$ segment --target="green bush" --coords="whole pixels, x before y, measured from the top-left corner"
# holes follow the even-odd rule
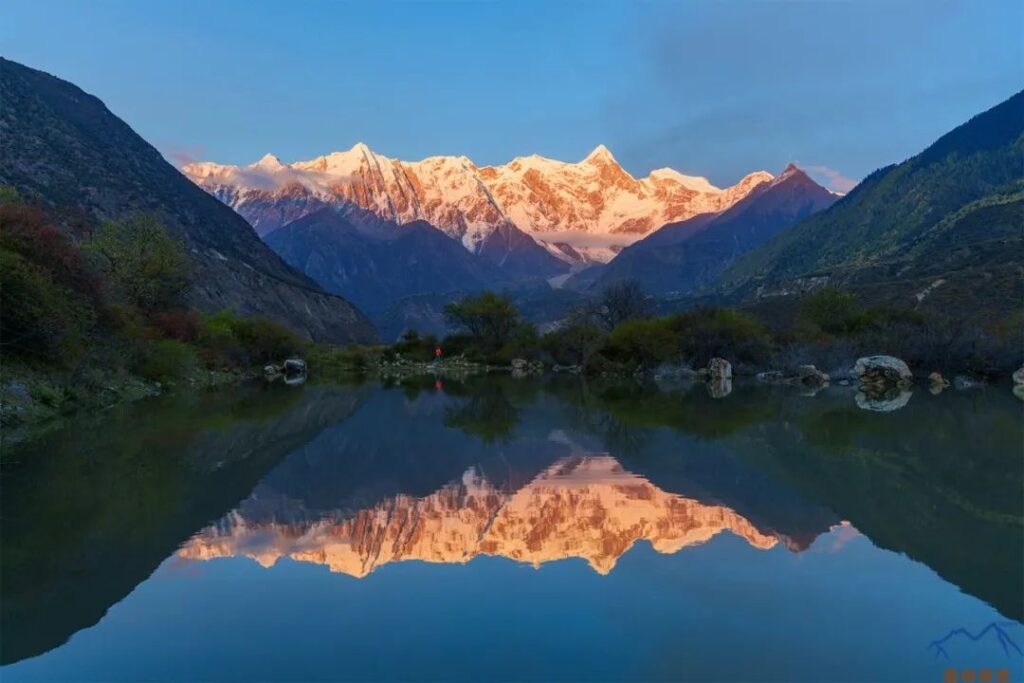
[[[199,341],[208,363],[219,363],[231,365],[249,365],[257,363],[279,362],[290,356],[301,354],[307,343],[280,323],[263,317],[242,317],[229,310],[203,317]]]
[[[133,370],[145,379],[167,383],[181,380],[196,372],[199,367],[199,360],[195,350],[188,344],[177,340],[165,339],[142,345],[138,352],[138,357]]]
[[[650,368],[679,355],[678,334],[674,328],[674,320],[670,318],[659,318],[655,319],[636,319],[627,321],[616,326],[609,336],[605,353],[614,361],[639,365],[645,368]]]
[[[300,337],[281,324],[263,317],[240,318],[233,327],[234,334],[248,354],[251,360],[257,362],[280,361],[289,356],[296,355],[303,350],[305,343]]]
[[[682,358],[696,367],[705,366],[712,357],[723,357],[733,362],[762,363],[770,357],[773,350],[772,337],[764,324],[751,314],[733,309],[717,308],[701,308],[681,314],[670,320],[679,337],[678,347]]]
[[[175,305],[189,284],[189,263],[184,244],[169,234],[168,229],[153,216],[138,215],[124,221],[104,223],[88,246],[89,253],[94,254],[118,294],[128,303],[145,311],[153,311]]]
[[[76,292],[58,284],[47,270],[6,249],[0,249],[0,342],[4,351],[22,355],[30,355],[65,364],[77,358],[82,352],[86,335],[95,324],[95,312],[89,302]]]
[[[542,354],[540,337],[537,333],[536,328],[532,323],[523,322],[517,325],[509,335],[508,339],[494,355],[494,361],[503,364],[509,364],[513,359],[520,358],[531,360],[539,359]]]
[[[603,328],[595,323],[586,321],[578,321],[543,336],[542,343],[544,348],[558,364],[567,365],[587,365],[591,358],[605,343],[608,335]]]
[[[842,336],[862,333],[880,326],[883,321],[881,312],[865,308],[859,305],[854,295],[837,287],[828,286],[817,290],[805,296],[801,304],[798,322],[804,332],[812,332],[816,328],[830,335]]]

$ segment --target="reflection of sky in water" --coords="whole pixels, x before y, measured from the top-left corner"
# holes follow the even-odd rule
[[[610,575],[598,575],[581,560],[554,561],[537,570],[501,558],[480,557],[467,564],[394,563],[359,581],[312,564],[283,560],[267,570],[244,558],[191,562],[173,557],[93,628],[81,632],[51,654],[8,668],[4,680],[54,680],[163,678],[216,680],[283,679],[548,678],[568,673],[582,679],[760,678],[770,676],[793,680],[859,679],[938,680],[946,666],[1011,666],[1018,681],[1021,665],[1004,655],[996,640],[949,643],[950,661],[936,660],[927,643],[960,625],[976,630],[1001,617],[991,608],[938,579],[927,567],[878,548],[843,524],[820,536],[807,551],[796,554],[781,546],[761,551],[727,533],[673,555],[661,555],[642,542],[622,557]],[[1017,624],[1007,631],[1024,641],[1024,629]]]

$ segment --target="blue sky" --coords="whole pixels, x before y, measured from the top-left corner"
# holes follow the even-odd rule
[[[287,161],[309,158],[362,141],[385,155],[415,160],[433,154],[465,154],[482,165],[532,153],[569,160],[581,159],[598,143],[606,144],[625,167],[637,176],[664,165],[726,185],[756,168],[779,172],[789,160],[814,169],[821,180],[833,172],[851,180],[917,152],[942,133],[1009,96],[1024,85],[1024,4],[1018,1],[756,2],[190,2],[5,0],[0,25],[0,53],[69,80],[94,94],[168,156],[245,164],[270,151]]]

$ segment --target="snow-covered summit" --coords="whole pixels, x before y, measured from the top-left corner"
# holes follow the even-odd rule
[[[609,253],[664,225],[702,213],[722,211],[747,195],[755,186],[774,177],[763,170],[749,175],[733,186],[721,190],[702,177],[686,175],[670,168],[657,169],[644,178],[635,178],[621,167],[605,145],[598,145],[580,162],[565,162],[536,155],[518,157],[503,165],[478,167],[466,156],[434,156],[411,162],[382,156],[361,142],[344,151],[337,151],[308,160],[285,163],[270,153],[253,164],[238,166],[201,162],[185,165],[182,170],[188,177],[236,209],[263,233],[277,228],[282,220],[295,218],[326,205],[354,205],[385,220],[403,224],[425,219],[473,250],[492,232],[512,223],[542,244],[568,242],[578,247],[601,247],[597,253]],[[591,237],[598,241],[588,246]]]

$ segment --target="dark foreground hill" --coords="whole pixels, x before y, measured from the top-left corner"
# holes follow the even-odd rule
[[[876,171],[830,209],[803,220],[740,259],[720,276],[716,292],[733,301],[760,301],[796,294],[828,282],[850,289],[873,302],[932,309],[955,315],[999,315],[1020,310],[1024,287],[1024,92],[1019,93],[941,137],[923,152],[903,162]]]
[[[185,178],[99,100],[68,82],[8,60],[0,58],[0,184],[13,186],[22,197],[64,214],[75,210],[91,222],[120,219],[139,212],[154,213],[188,248],[192,261],[192,285],[187,295],[189,302],[205,312],[228,308],[242,314],[268,315],[312,339],[335,342],[370,341],[377,335],[370,321],[344,298],[324,292],[314,281],[290,267],[260,240],[246,221]]]

